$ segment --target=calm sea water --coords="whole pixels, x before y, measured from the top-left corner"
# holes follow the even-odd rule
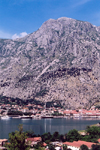
[[[57,131],[61,134],[64,134],[68,132],[69,130],[74,129],[81,130],[86,129],[86,126],[98,123],[99,121],[100,123],[100,120],[81,120],[83,119],[79,120],[69,119],[61,118],[63,119],[49,119],[33,120],[34,119],[30,120],[13,119],[7,120],[1,120],[0,118],[0,139],[3,138],[7,138],[9,137],[9,133],[11,133],[13,131],[18,130],[18,126],[19,124],[23,124],[23,127],[25,131],[30,130],[34,131],[35,134],[42,134],[46,132],[55,133],[53,132]]]

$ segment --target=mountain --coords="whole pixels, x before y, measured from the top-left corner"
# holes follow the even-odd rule
[[[59,101],[64,106],[71,108],[84,108],[89,107],[95,103],[100,101],[100,27],[95,26],[90,23],[64,17],[55,20],[51,19],[43,23],[43,24],[37,31],[30,34],[24,37],[13,40],[7,39],[0,39],[0,95],[15,98],[19,98],[25,100],[29,99],[33,99],[41,101],[54,101],[52,102]]]

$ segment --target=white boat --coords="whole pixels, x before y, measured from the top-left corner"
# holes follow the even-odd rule
[[[7,120],[11,118],[7,115],[3,116],[1,116],[2,121],[3,120]]]
[[[22,117],[20,116],[13,116],[12,118],[16,119],[20,119]]]
[[[32,119],[32,117],[31,116],[27,116],[24,115],[20,118],[23,120]]]

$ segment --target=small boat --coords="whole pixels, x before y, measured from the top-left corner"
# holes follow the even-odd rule
[[[41,119],[41,116],[38,116],[36,115],[31,118],[33,119]]]
[[[11,118],[7,115],[3,116],[1,116],[2,121],[3,120],[7,120]]]
[[[20,119],[22,117],[20,116],[13,116],[12,118],[16,119]]]
[[[48,115],[44,115],[40,117],[44,119],[49,118],[55,118],[52,116]]]
[[[23,120],[32,119],[32,117],[30,116],[24,116],[24,115],[20,118]]]

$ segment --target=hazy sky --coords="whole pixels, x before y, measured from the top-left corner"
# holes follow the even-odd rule
[[[62,17],[67,17],[75,19],[89,22],[93,24],[93,25],[100,26],[100,0],[0,0],[0,38],[11,38],[22,37],[37,30],[44,22],[51,18],[56,19]]]

